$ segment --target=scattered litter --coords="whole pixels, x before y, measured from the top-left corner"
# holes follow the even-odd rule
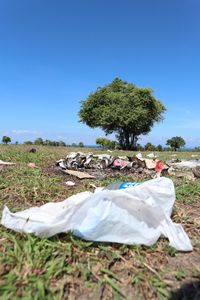
[[[197,157],[199,156],[196,154],[192,154],[191,157],[194,157],[192,158]]]
[[[34,164],[36,163],[31,163],[31,162],[26,165],[30,168],[37,168],[39,167]]]
[[[200,227],[200,218],[199,217],[194,219],[194,224],[199,227]]]
[[[0,165],[15,165],[15,163],[9,162],[4,161],[0,160]]]
[[[174,176],[177,178],[182,178],[188,181],[194,181],[195,179],[200,177],[200,173],[198,168],[200,168],[200,161],[188,161],[184,160],[182,161],[179,159],[174,159],[171,161],[167,161],[167,164],[171,167],[168,169],[168,173],[170,176]]]
[[[168,170],[168,174],[171,176],[175,176],[177,178],[183,178],[189,181],[194,181],[195,179],[195,177],[193,173],[187,170],[188,171],[181,171],[178,169],[173,168],[175,167],[170,167]]]
[[[196,167],[192,169],[193,173],[196,178],[200,178],[200,166],[196,166]]]
[[[98,187],[94,184],[92,183],[91,182],[89,186],[96,189]]]
[[[141,244],[149,246],[154,245],[158,238],[162,235],[168,238],[171,246],[181,251],[192,251],[192,246],[188,237],[183,228],[180,224],[175,224],[170,218],[175,200],[175,192],[173,183],[169,178],[161,177],[124,189],[110,190],[106,189],[97,193],[83,192],[70,197],[61,202],[55,203],[48,203],[39,207],[35,207],[16,213],[11,213],[9,209],[5,207],[2,215],[1,224],[18,232],[32,233],[41,237],[50,237],[59,233],[65,233],[71,231],[77,236],[87,240],[102,242],[112,242],[126,244]]]
[[[149,158],[157,158],[159,156],[155,155],[152,151],[152,153],[145,155]]]
[[[174,164],[175,163],[181,162],[182,160],[178,158],[174,158],[169,160],[168,161],[167,159],[166,164],[170,166]]]
[[[66,183],[66,185],[70,186],[74,186],[75,184],[76,183],[72,181],[68,181],[64,183]]]
[[[200,166],[200,160],[196,160],[184,161],[183,159],[183,161],[171,164],[175,167],[179,169],[192,169],[198,166]]]
[[[111,155],[107,154],[94,155],[90,153],[88,155],[92,156],[90,157],[94,156],[92,157],[97,158],[101,160],[106,159],[110,160],[112,157]]]
[[[155,169],[157,164],[157,161],[155,160],[150,159],[146,159],[144,160],[146,165],[147,169]]]
[[[109,190],[113,190],[124,189],[132,187],[139,185],[140,185],[140,183],[132,182],[114,182],[110,184],[106,187],[103,189]]]
[[[140,153],[136,154],[136,157],[141,160],[143,159],[142,156],[142,155],[143,154]]]
[[[161,160],[156,163],[155,171],[159,173],[161,173],[164,168],[165,167],[163,162]]]
[[[73,170],[64,170],[62,171],[68,174],[76,177],[80,179],[95,178],[95,177],[87,173]]]
[[[57,160],[57,165],[59,165],[62,169],[66,169],[67,165],[66,167],[65,160],[61,159],[58,161]]]
[[[72,159],[77,157],[78,156],[84,155],[84,153],[80,152],[70,152],[67,156],[67,158],[72,158]]]
[[[126,164],[125,160],[118,158],[119,159],[115,159],[113,163],[113,166],[116,168],[120,168],[121,169],[125,167],[126,165]]]
[[[184,178],[186,180],[190,181],[194,181],[195,179],[194,174],[186,172],[176,172],[175,175],[177,178]]]

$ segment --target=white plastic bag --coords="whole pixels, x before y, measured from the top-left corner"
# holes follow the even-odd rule
[[[21,212],[11,213],[7,207],[4,208],[1,223],[3,225],[18,232],[33,233],[38,236],[43,237],[49,237],[58,233],[72,231],[74,234],[87,240],[109,242],[113,242],[127,244],[134,244],[153,245],[162,234],[169,239],[170,245],[181,251],[192,251],[192,246],[188,237],[181,225],[174,224],[170,218],[175,198],[175,192],[173,182],[169,179],[163,177],[151,180],[138,185],[122,190],[104,190],[96,193],[86,192],[80,193],[58,203],[48,203],[40,207],[34,207]]]

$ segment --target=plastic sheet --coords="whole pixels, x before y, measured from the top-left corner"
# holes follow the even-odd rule
[[[32,233],[41,237],[49,237],[62,232],[72,232],[83,239],[95,241],[112,242],[127,244],[134,244],[153,245],[158,239],[162,235],[169,239],[170,245],[181,251],[192,251],[192,246],[188,237],[181,225],[173,223],[170,217],[175,199],[175,192],[173,183],[169,178],[160,177],[126,189],[112,190],[102,190],[96,193],[84,192],[74,195],[63,201],[58,203],[48,203],[40,207],[33,207],[24,211],[15,213],[11,213],[7,207],[4,208],[2,217],[1,224],[9,228],[19,232]]]

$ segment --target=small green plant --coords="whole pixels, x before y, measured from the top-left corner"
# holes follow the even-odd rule
[[[179,280],[185,279],[187,275],[185,271],[181,270],[177,270],[176,275],[175,273],[175,277],[178,281]]]

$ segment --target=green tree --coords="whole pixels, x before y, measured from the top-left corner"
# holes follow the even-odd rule
[[[168,145],[173,149],[175,150],[173,151],[177,151],[177,149],[181,149],[180,148],[185,146],[185,141],[182,137],[178,136],[174,136],[176,137],[172,137],[172,138],[167,140],[166,145]]]
[[[156,147],[151,143],[147,143],[144,147],[145,150],[148,151],[155,151],[156,149]]]
[[[43,139],[41,138],[37,138],[34,142],[35,145],[43,145],[44,143]]]
[[[105,146],[106,144],[106,140],[105,142],[106,138],[96,138],[96,144],[103,148],[107,147]]]
[[[59,141],[59,146],[65,147],[66,145],[67,144],[63,141]]]
[[[116,145],[116,142],[106,138],[97,138],[96,140],[96,144],[99,145],[104,149],[114,149]]]
[[[52,146],[56,146],[56,147],[60,145],[58,141],[52,141]]]
[[[11,138],[7,136],[3,136],[2,139],[2,143],[9,144],[7,143],[11,142]]]
[[[162,145],[159,144],[157,147],[157,151],[161,151],[159,152],[163,151],[163,149]]]
[[[78,147],[84,147],[84,146],[83,142],[79,142]]]
[[[140,144],[138,143],[136,147],[137,149],[137,151],[143,151],[144,149],[144,147]]]
[[[43,141],[43,145],[50,146],[52,146],[52,141],[47,139]]]
[[[163,104],[153,96],[153,90],[149,88],[139,88],[118,78],[116,78],[113,82],[103,87],[99,87],[96,91],[90,94],[86,100],[81,101],[81,107],[79,113],[80,121],[87,124],[89,127],[94,128],[99,127],[103,129],[106,134],[116,133],[116,137],[122,149],[132,149],[136,148],[139,135],[148,133],[151,129],[154,123],[162,120],[163,119],[162,115],[166,110]]]
[[[194,150],[198,152],[200,152],[200,146],[197,146],[197,148],[196,146]]]
[[[24,144],[27,145],[33,145],[33,142],[28,140],[29,141],[25,141]]]

